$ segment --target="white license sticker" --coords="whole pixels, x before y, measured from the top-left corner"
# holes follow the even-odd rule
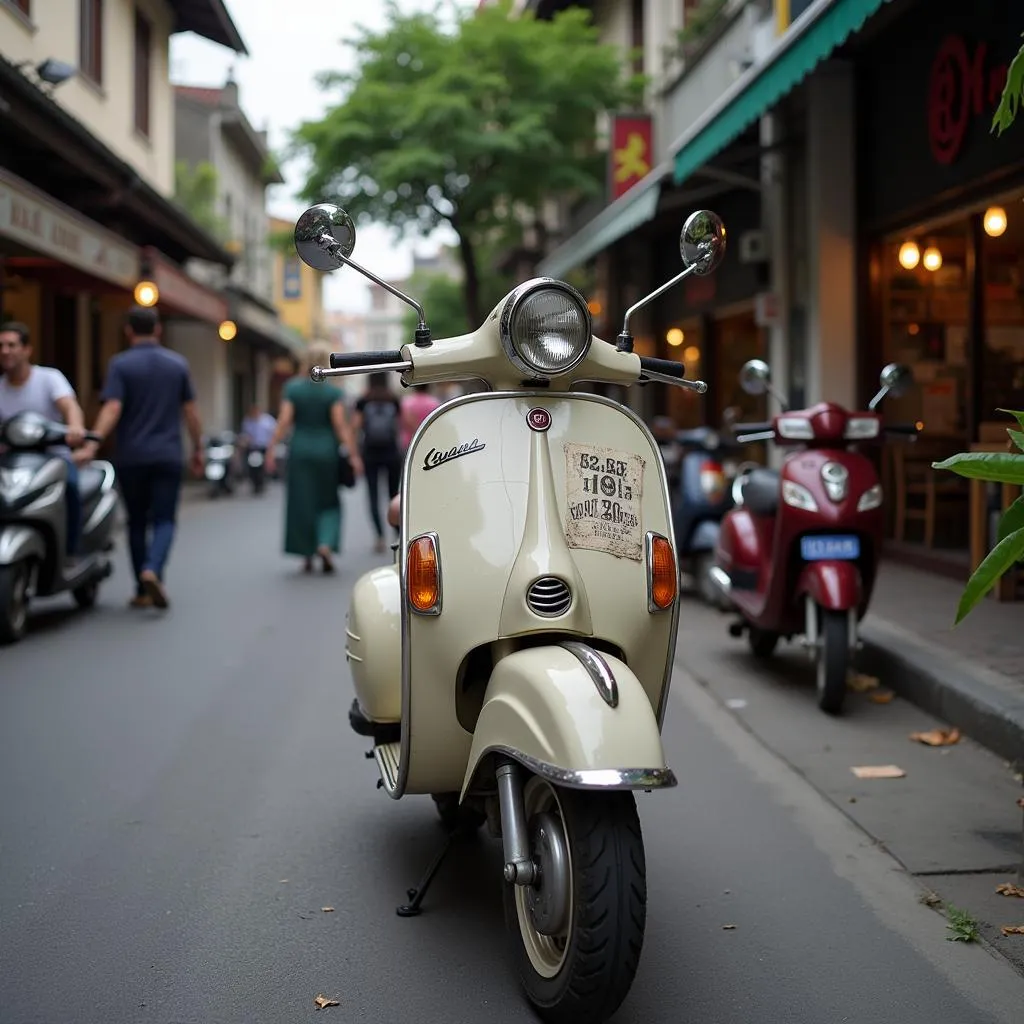
[[[643,531],[641,509],[642,490],[645,461],[639,455],[602,447],[565,443],[566,461],[567,515],[566,535],[570,547],[603,551],[613,555],[639,561],[643,559]]]

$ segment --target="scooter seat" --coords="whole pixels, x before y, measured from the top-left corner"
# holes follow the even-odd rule
[[[774,515],[778,509],[779,499],[780,475],[778,471],[765,468],[758,468],[751,471],[746,477],[742,491],[744,505],[755,515],[770,516]]]
[[[100,492],[105,479],[105,474],[103,469],[88,465],[79,468],[78,486],[80,495],[83,501],[88,501]]]

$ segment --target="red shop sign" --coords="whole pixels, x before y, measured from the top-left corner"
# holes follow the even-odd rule
[[[650,117],[635,116],[631,117],[612,117],[610,158],[610,197],[612,201],[620,197],[650,172],[653,158],[652,145],[652,125]]]
[[[975,44],[972,54],[962,37],[951,33],[941,44],[932,63],[928,93],[927,116],[930,148],[935,161],[944,165],[952,164],[961,151],[967,131],[973,119],[990,116],[998,104],[1007,76],[1007,65],[990,63],[988,53],[988,45],[983,42]]]

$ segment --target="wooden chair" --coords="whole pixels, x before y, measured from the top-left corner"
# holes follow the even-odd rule
[[[925,442],[919,441],[912,446],[916,451],[908,451],[911,446],[898,443],[891,445],[892,476],[895,487],[894,539],[899,542],[904,540],[908,521],[923,521],[923,542],[928,549],[934,548],[936,523],[941,503],[957,502],[962,505],[961,514],[965,516],[969,494],[965,481],[956,476],[933,470],[931,463],[951,455],[944,444],[941,451]],[[924,499],[920,504],[911,503],[910,498]]]

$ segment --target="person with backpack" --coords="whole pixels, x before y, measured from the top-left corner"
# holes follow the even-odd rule
[[[386,372],[370,374],[368,389],[356,404],[356,424],[361,433],[361,451],[367,484],[371,518],[377,537],[375,549],[378,553],[385,551],[384,526],[379,497],[379,484],[382,476],[387,480],[388,501],[399,492],[402,460],[399,435],[401,408],[399,400],[389,388],[389,378]]]

